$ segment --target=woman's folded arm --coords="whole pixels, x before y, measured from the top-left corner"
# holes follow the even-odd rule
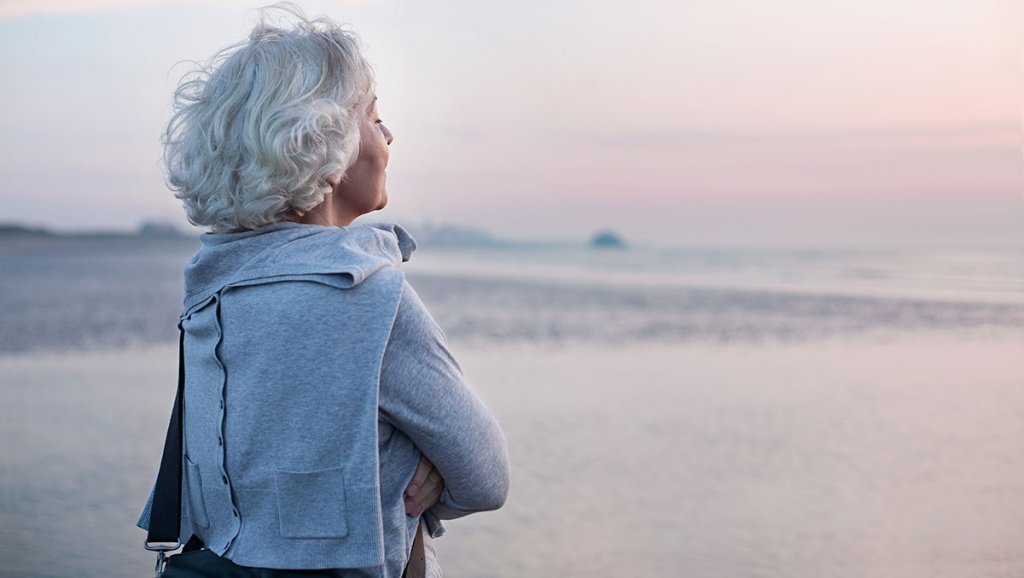
[[[505,438],[493,413],[467,384],[460,368],[448,349],[445,336],[410,285],[406,282],[382,365],[380,384],[380,416],[406,435],[435,466],[445,480],[445,490],[432,510],[440,519],[452,519],[472,513],[497,509],[504,504],[509,488],[509,465]]]

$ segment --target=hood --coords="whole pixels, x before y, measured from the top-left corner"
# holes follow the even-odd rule
[[[340,275],[339,285],[345,287],[356,286],[382,267],[396,266],[409,259],[416,246],[412,236],[400,226],[393,224],[380,224],[333,227],[283,221],[252,230],[233,233],[208,233],[201,235],[202,248],[187,262],[184,270],[185,308],[186,312],[226,286],[274,277],[291,278],[302,276],[329,274]]]

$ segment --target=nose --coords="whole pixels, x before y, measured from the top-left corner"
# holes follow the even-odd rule
[[[389,145],[393,142],[394,138],[392,133],[387,127],[382,125],[383,130],[387,145],[388,144]]]

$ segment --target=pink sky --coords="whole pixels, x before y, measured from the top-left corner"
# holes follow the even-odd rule
[[[595,229],[612,226],[631,238],[661,243],[708,242],[1024,241],[1024,201],[1021,147],[1021,9],[1014,1],[916,1],[638,2],[625,3],[573,0],[503,4],[469,1],[418,2],[300,2],[311,13],[325,13],[351,24],[364,39],[377,70],[382,115],[396,134],[389,177],[392,204],[378,219],[464,223],[511,237],[584,238]],[[154,218],[185,224],[179,206],[162,184],[157,141],[176,74],[169,71],[177,60],[200,59],[242,36],[253,21],[252,4],[105,0],[94,8],[82,2],[10,3],[0,10],[0,74],[19,81],[8,86],[0,119],[1,218],[61,228],[134,228],[141,219]]]

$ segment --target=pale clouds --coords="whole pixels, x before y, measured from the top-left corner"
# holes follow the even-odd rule
[[[351,25],[365,41],[377,72],[382,115],[396,134],[389,177],[392,205],[382,218],[464,222],[513,236],[585,236],[596,227],[613,226],[636,238],[689,240],[863,238],[1021,236],[1024,211],[1020,145],[1019,3],[1010,1],[814,0],[688,2],[575,0],[505,3],[458,0],[414,1],[300,2],[309,14],[326,13]],[[158,141],[181,60],[200,59],[243,37],[255,17],[253,2],[109,0],[0,4],[0,74],[9,79],[0,113],[0,219],[22,219],[62,228],[90,226],[134,227],[138,219],[160,217],[183,222],[180,206],[163,186]],[[31,18],[15,17],[17,10],[36,10]]]

